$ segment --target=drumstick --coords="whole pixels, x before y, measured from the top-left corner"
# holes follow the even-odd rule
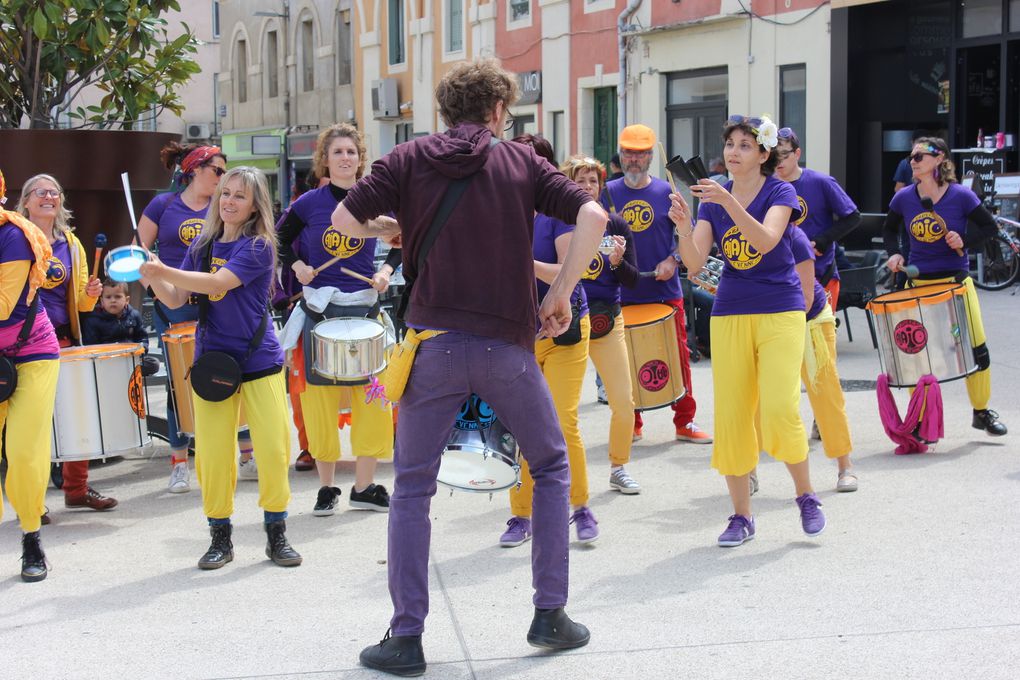
[[[929,197],[922,197],[920,200],[922,206],[925,210],[930,212],[934,212],[934,207],[932,199]],[[962,257],[964,254],[962,248],[956,248],[952,249],[957,253],[957,255]]]
[[[344,256],[340,255],[337,255],[313,270],[313,276],[318,274],[323,270],[331,266],[340,260]]]
[[[654,271],[647,271],[643,272],[639,272],[639,277],[642,278],[652,278],[656,276],[656,272]]]
[[[672,193],[677,193],[677,189],[672,174],[667,167],[666,174]],[[658,145],[664,166],[669,163],[669,158],[666,153],[666,151],[660,140]]]
[[[107,237],[102,233],[98,233],[95,238],[95,250],[93,272],[93,277],[98,278],[99,269],[102,253],[107,244]]]
[[[370,285],[374,284],[372,279],[352,270],[345,267],[340,267],[341,271],[345,274],[354,278],[370,284]]]
[[[131,190],[128,172],[123,172],[121,176],[123,187],[136,243],[141,248],[146,249],[142,243],[139,235],[136,217],[131,196]]]

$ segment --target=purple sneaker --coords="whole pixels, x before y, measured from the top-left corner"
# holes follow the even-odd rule
[[[824,515],[820,509],[822,505],[814,493],[807,493],[795,499],[800,509],[803,532],[809,536],[816,536],[823,532],[827,523]]]
[[[576,528],[578,542],[584,544],[591,543],[598,539],[599,535],[598,524],[593,514],[589,508],[585,506],[574,512],[570,519],[570,523],[575,524]]]
[[[746,541],[753,540],[755,535],[755,525],[753,517],[749,519],[739,514],[735,514],[729,517],[729,523],[726,529],[718,538],[718,545],[721,547],[734,547],[742,545]]]
[[[499,540],[500,547],[514,547],[519,546],[532,538],[532,530],[530,518],[513,516],[507,523],[508,529],[501,536]]]

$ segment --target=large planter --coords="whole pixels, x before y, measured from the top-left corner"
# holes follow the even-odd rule
[[[130,131],[0,129],[0,169],[4,173],[8,190],[7,209],[13,209],[25,180],[38,173],[50,173],[62,184],[66,194],[66,204],[73,213],[72,225],[91,256],[96,233],[107,235],[109,248],[128,244],[132,238],[131,223],[122,187],[121,172],[129,172],[136,215],[140,219],[142,210],[157,192],[170,186],[170,174],[159,160],[160,149],[171,141],[180,139],[176,134]]]

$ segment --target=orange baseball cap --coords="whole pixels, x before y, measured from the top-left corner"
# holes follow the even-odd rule
[[[618,142],[621,149],[640,151],[645,151],[653,148],[656,141],[656,137],[654,131],[650,128],[641,124],[634,124],[626,127],[621,131]]]

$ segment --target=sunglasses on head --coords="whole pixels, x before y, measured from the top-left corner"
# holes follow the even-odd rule
[[[929,152],[918,152],[913,154],[908,157],[911,161],[919,163],[923,160],[925,156],[937,157],[940,154]]]
[[[752,128],[758,128],[763,122],[760,117],[751,117],[740,115],[731,115],[727,122],[734,125],[749,124]]]

